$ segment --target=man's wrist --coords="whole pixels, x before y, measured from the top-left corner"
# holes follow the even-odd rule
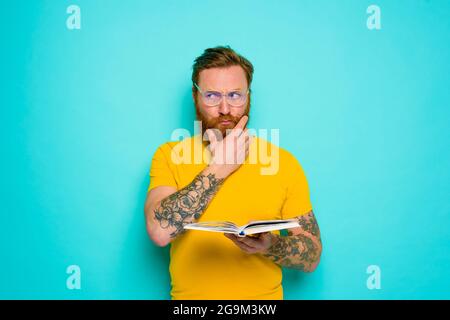
[[[204,171],[205,175],[209,174],[213,174],[217,179],[223,179],[227,178],[230,174],[229,170],[223,165],[215,164],[210,164]]]
[[[260,253],[265,256],[270,255],[272,254],[272,250],[277,243],[281,240],[279,235],[274,235],[276,234],[269,233],[270,237],[271,237],[270,246],[264,250],[264,251]]]

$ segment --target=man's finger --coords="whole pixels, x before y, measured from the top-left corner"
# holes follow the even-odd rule
[[[240,136],[240,137],[244,137],[249,136],[249,132],[248,128],[245,128],[242,132]]]
[[[211,146],[215,145],[217,141],[217,137],[215,132],[211,129],[207,129],[206,131],[208,138],[209,141]]]
[[[238,144],[243,145],[247,142],[249,136],[248,131],[245,131],[248,129],[245,129],[241,135],[237,136],[236,140]]]
[[[210,130],[206,130],[207,137],[211,147],[215,144],[216,138],[215,140],[215,136]]]
[[[245,237],[241,237],[238,241],[245,244],[250,247],[254,248],[260,245],[260,240],[256,239],[258,238],[254,238],[247,236]]]
[[[244,244],[249,247],[253,249],[257,246],[258,246],[259,242],[256,237],[252,237],[248,236],[242,237],[234,235],[232,236],[234,240],[240,243]]]
[[[233,241],[237,246],[243,250],[248,253],[253,253],[255,249],[255,248],[249,246],[244,243],[237,240],[233,240]]]
[[[238,138],[243,139],[244,139],[249,136],[248,129],[249,128],[245,128],[240,134],[238,137]]]
[[[252,247],[251,247],[244,243],[238,240],[239,237],[232,234],[230,234],[224,233],[224,235],[237,245],[239,248],[249,253],[251,253],[256,249]]]
[[[245,126],[246,125],[248,120],[248,116],[244,115],[239,121],[234,128],[235,129],[239,129],[243,130]]]

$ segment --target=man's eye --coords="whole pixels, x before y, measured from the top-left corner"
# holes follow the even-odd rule
[[[240,92],[231,92],[229,95],[230,98],[236,100],[236,99],[240,99],[242,95],[241,94]]]
[[[216,99],[218,96],[219,95],[215,92],[207,92],[206,94],[205,92],[205,97],[209,99]]]

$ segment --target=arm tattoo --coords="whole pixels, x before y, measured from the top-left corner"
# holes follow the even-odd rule
[[[300,225],[303,230],[309,233],[313,236],[318,238],[320,241],[320,232],[318,224],[316,219],[313,213],[313,211],[309,211],[307,214],[300,216],[297,217],[298,220]]]
[[[278,264],[285,267],[298,269],[307,272],[311,272],[317,264],[320,258],[321,252],[321,243],[319,227],[312,211],[307,213],[307,214],[297,217],[301,226],[302,230],[301,234],[293,235],[292,231],[288,231],[288,236],[282,237],[283,236],[274,235],[274,243],[263,255]]]
[[[184,232],[183,226],[196,220],[197,220],[204,211],[218,190],[224,179],[217,179],[214,174],[209,173],[207,176],[200,174],[188,185],[184,188],[172,194],[161,201],[154,211],[156,220],[160,223],[161,228],[173,230],[170,235],[171,239]]]

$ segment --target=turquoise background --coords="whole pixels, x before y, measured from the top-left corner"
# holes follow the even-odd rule
[[[0,298],[113,299],[169,299],[168,248],[156,248],[146,236],[143,213],[151,158],[158,145],[169,140],[173,128],[193,128],[194,113],[190,95],[191,62],[207,47],[228,44],[250,59],[255,66],[251,128],[280,128],[280,144],[300,160],[309,181],[313,205],[322,231],[324,246],[322,262],[314,274],[303,274],[290,270],[284,272],[285,299],[413,299],[450,298],[449,132],[450,106],[450,1],[378,1],[143,1],[17,1],[1,2],[1,89],[0,101],[1,137]],[[371,3],[381,6],[381,31],[366,29],[367,8]],[[66,268],[73,263],[81,268],[81,290],[66,289]],[[66,29],[67,7],[72,3],[81,7],[81,30]],[[381,268],[381,290],[368,290],[366,268],[373,263]]]

